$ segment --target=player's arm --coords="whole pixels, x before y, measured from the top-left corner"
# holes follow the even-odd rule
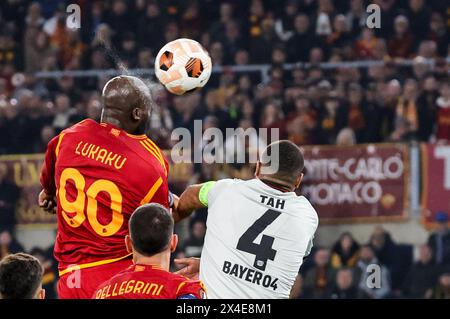
[[[192,280],[198,280],[199,278],[200,264],[200,258],[190,257],[189,258],[185,258],[175,259],[174,262],[177,267],[181,267],[181,269],[176,272],[175,273],[186,277]]]
[[[302,279],[301,275],[299,274],[297,274],[294,284],[291,289],[289,299],[297,299],[301,293]]]
[[[45,156],[44,163],[42,167],[40,177],[40,181],[42,189],[39,195],[38,202],[39,206],[43,208],[46,212],[55,213],[56,203],[56,187],[54,175],[55,173],[55,166],[57,155],[57,146],[61,136],[59,135],[52,139],[48,144]]]
[[[208,195],[210,188],[217,182],[211,181],[204,183],[200,184],[196,184],[188,186],[186,190],[182,193],[177,203],[175,203],[172,213],[175,222],[178,222],[191,215],[194,210],[203,208],[208,206]]]

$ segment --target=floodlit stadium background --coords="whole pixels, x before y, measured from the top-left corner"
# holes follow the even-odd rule
[[[225,1],[202,0],[194,1],[121,1],[52,1],[4,0],[0,5],[0,258],[9,253],[24,250],[40,257],[46,265],[45,283],[48,297],[56,297],[53,288],[57,279],[56,265],[51,254],[56,220],[37,208],[38,174],[47,142],[63,129],[87,117],[99,120],[101,108],[100,91],[110,77],[119,73],[118,60],[129,72],[154,81],[153,69],[154,57],[165,43],[180,37],[196,39],[209,51],[215,68],[208,84],[200,92],[180,97],[173,96],[157,85],[152,86],[157,107],[153,112],[150,137],[170,154],[172,129],[179,127],[194,129],[193,119],[203,120],[203,128],[279,128],[280,138],[288,138],[304,148],[307,161],[305,185],[302,190],[313,202],[321,218],[314,251],[302,267],[303,282],[301,298],[373,297],[386,298],[450,298],[450,233],[446,228],[450,211],[450,95],[449,73],[450,53],[450,3],[444,0],[374,0],[381,10],[378,28],[368,28],[367,0]],[[179,195],[187,184],[228,177],[252,178],[253,164],[176,164],[171,169],[171,190]],[[197,212],[190,221],[176,226],[182,240],[176,255],[199,256],[203,241],[206,212]],[[360,257],[370,255],[369,243],[375,253],[372,263],[380,264],[383,271],[382,286],[375,294],[364,287]],[[80,29],[66,28],[66,7],[73,3],[81,7]],[[114,50],[104,50],[105,43]],[[347,254],[341,245],[350,247]],[[342,289],[350,284],[355,288]],[[193,144],[193,150],[202,144]]]

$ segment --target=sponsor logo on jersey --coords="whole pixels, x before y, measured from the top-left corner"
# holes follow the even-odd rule
[[[278,287],[277,283],[279,278],[275,278],[260,271],[249,268],[238,264],[234,264],[228,261],[224,261],[222,271],[226,274],[246,281],[250,283],[272,289],[276,291]]]

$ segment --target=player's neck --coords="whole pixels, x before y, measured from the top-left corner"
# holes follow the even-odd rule
[[[296,189],[291,185],[287,183],[275,178],[265,175],[261,175],[257,177],[264,183],[270,187],[274,188],[283,192],[292,192]]]
[[[114,126],[120,129],[124,130],[124,128],[122,124],[118,119],[111,117],[102,117],[100,121],[102,123],[103,123]]]
[[[170,252],[162,252],[160,253],[149,257],[136,254],[133,256],[133,260],[134,264],[145,265],[156,265],[163,269],[164,270],[169,271],[170,267]]]

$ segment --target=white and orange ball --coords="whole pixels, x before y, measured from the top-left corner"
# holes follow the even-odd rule
[[[157,78],[166,88],[170,92],[177,95],[181,95],[187,93],[192,92],[204,86],[210,78],[212,67],[211,59],[207,51],[196,41],[190,39],[182,38],[168,43],[160,49],[155,61],[155,73]]]

